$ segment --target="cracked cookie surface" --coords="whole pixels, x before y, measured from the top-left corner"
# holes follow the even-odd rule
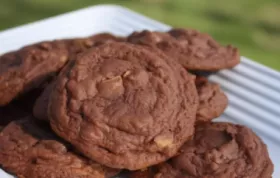
[[[176,28],[166,32],[151,32],[146,30],[141,32],[134,32],[128,37],[128,41],[132,43],[137,44],[145,45],[155,47],[161,50],[166,54],[178,61],[181,64],[188,70],[211,71],[216,71],[222,69],[228,68],[232,68],[240,62],[240,58],[239,54],[238,49],[229,45],[227,46],[222,46],[217,42],[210,36],[206,34],[201,33],[195,30],[187,29],[176,29]]]

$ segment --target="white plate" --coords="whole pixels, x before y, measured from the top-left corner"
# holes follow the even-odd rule
[[[280,84],[280,73],[252,61],[243,57],[241,64],[231,70],[223,70],[209,77],[212,81],[220,84],[227,93],[230,102],[229,106],[223,115],[216,120],[220,121],[224,121],[243,124],[253,129],[264,141],[268,146],[270,156],[275,166],[273,178],[280,178]],[[19,27],[0,32],[0,54],[17,49],[25,45],[44,40],[50,40],[59,38],[80,37],[102,32],[110,32],[117,35],[127,35],[136,30],[138,31],[144,29],[164,31],[171,27],[121,7],[112,5],[101,5],[91,7],[44,20]],[[0,178],[9,178],[11,177],[0,170]]]

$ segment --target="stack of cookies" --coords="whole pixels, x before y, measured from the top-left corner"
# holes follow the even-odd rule
[[[167,32],[153,32],[147,31],[135,32],[127,37],[117,37],[110,34],[99,34],[85,38],[48,41],[27,46],[16,51],[4,54],[0,58],[0,164],[3,169],[20,178],[106,178],[113,177],[126,169],[126,176],[132,178],[271,178],[273,166],[268,154],[267,148],[260,138],[247,127],[228,123],[210,122],[223,113],[228,103],[227,97],[218,85],[210,82],[205,77],[198,75],[202,72],[211,72],[233,67],[240,62],[240,57],[237,49],[231,46],[222,46],[208,35],[190,29],[173,29]]]

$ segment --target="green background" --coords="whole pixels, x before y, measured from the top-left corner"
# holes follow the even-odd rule
[[[280,70],[280,0],[189,0],[123,0],[33,0],[0,0],[0,30],[2,30],[30,22],[85,7],[98,4],[117,4],[122,5],[168,24],[177,27],[185,27],[194,28],[212,35],[217,40],[225,44],[229,43],[239,47],[242,55],[248,57],[275,69]]]

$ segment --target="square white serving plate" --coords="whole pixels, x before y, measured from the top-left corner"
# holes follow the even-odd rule
[[[242,56],[242,62],[236,68],[229,70],[223,70],[209,76],[209,79],[214,82],[219,83],[226,92],[230,102],[229,106],[221,117],[217,118],[216,121],[223,121],[242,124],[252,128],[264,141],[267,145],[269,150],[270,156],[273,161],[275,168],[273,178],[280,178],[280,73],[247,59]],[[166,31],[172,27],[161,23],[138,14],[120,6],[110,5],[100,5],[83,9],[19,27],[0,32],[0,54],[17,49],[25,45],[45,40],[49,40],[63,38],[79,37],[88,36],[96,33],[105,32],[109,32],[118,35],[125,36],[134,31],[139,31],[145,29],[151,30]],[[0,169],[0,178],[12,178],[13,176],[7,174]]]

